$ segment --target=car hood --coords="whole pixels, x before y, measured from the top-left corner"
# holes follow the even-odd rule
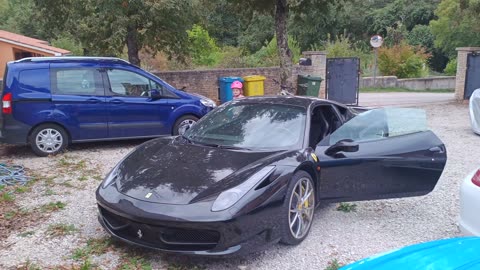
[[[473,269],[479,269],[480,265],[480,257],[479,253],[480,247],[480,238],[476,237],[469,237],[467,238],[455,238],[435,241],[406,247],[396,250],[364,259],[348,266],[341,268],[341,270],[361,270],[365,269],[376,270],[399,269],[456,269],[460,270]]]
[[[170,137],[153,140],[142,145],[134,151],[118,165],[116,183],[118,191],[128,196],[145,201],[168,204],[187,204],[195,199],[208,197],[231,187],[244,180],[264,164],[260,161],[266,157],[273,155],[276,152],[258,152],[231,150],[217,148],[183,142],[183,139]]]

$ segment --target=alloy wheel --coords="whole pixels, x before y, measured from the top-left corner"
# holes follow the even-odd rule
[[[196,123],[196,121],[192,119],[186,119],[182,121],[178,127],[178,133],[179,135],[183,135],[192,125]]]
[[[289,219],[288,217],[290,232],[294,238],[299,239],[303,238],[308,232],[312,222],[314,212],[315,202],[314,188],[312,182],[307,178],[301,178],[296,184],[294,188],[290,198],[289,209]]]

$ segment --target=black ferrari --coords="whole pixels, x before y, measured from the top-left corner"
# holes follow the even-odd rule
[[[228,255],[254,251],[269,244],[279,242],[292,245],[302,242],[307,236],[312,225],[315,208],[322,202],[356,201],[424,195],[432,191],[443,171],[446,161],[445,145],[427,127],[425,111],[418,109],[386,108],[369,110],[358,107],[351,107],[322,99],[287,96],[273,97],[255,97],[236,100],[220,106],[192,126],[181,136],[157,138],[140,145],[115,166],[97,190],[96,196],[99,210],[99,221],[109,234],[122,241],[167,252],[201,255]]]

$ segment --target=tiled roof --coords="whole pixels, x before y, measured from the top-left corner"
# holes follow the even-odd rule
[[[72,53],[70,51],[59,48],[54,47],[49,45],[47,41],[32,38],[17,34],[2,30],[0,30],[0,41],[2,41],[10,43],[15,43],[21,46],[21,45],[25,45],[29,47],[34,47],[34,49],[36,48],[41,51],[48,51],[59,54],[63,55]]]

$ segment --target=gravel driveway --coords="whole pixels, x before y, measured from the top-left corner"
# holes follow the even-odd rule
[[[345,264],[384,251],[423,241],[459,236],[457,227],[459,186],[464,176],[479,165],[476,161],[480,160],[480,137],[473,134],[469,126],[468,106],[452,103],[452,104],[422,106],[427,110],[431,128],[447,146],[448,160],[446,168],[435,190],[427,196],[401,199],[360,202],[356,202],[356,212],[341,212],[336,210],[337,204],[323,205],[315,212],[315,219],[309,236],[301,245],[293,247],[277,244],[263,252],[243,258],[227,259],[207,259],[178,256],[168,256],[146,250],[129,247],[120,243],[111,243],[97,221],[94,191],[100,181],[99,175],[104,176],[114,164],[142,141],[102,143],[76,145],[67,153],[56,157],[44,158],[35,157],[27,147],[0,146],[0,163],[9,162],[25,166],[40,177],[28,192],[16,194],[15,205],[24,209],[34,209],[52,202],[61,202],[65,207],[44,215],[42,220],[18,231],[11,231],[9,238],[1,239],[0,256],[0,269],[15,268],[22,265],[68,269],[83,265],[105,269],[114,269],[125,263],[137,267],[151,265],[153,269],[323,269],[333,260]],[[73,225],[72,229],[57,229],[51,227],[56,224]]]

